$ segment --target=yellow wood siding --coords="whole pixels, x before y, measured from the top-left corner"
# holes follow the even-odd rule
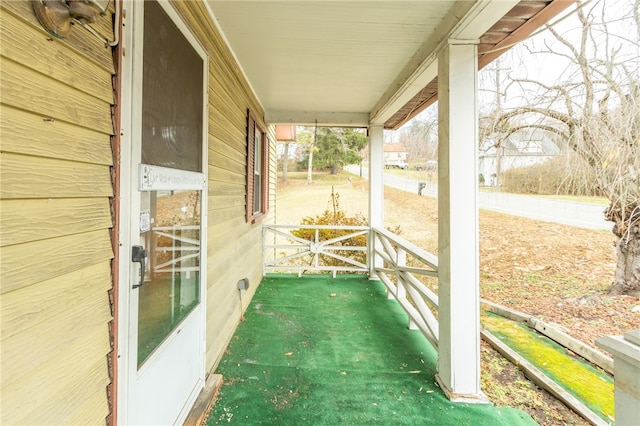
[[[84,163],[62,160],[2,153],[0,159],[0,178],[2,182],[0,194],[3,199],[14,198],[24,199],[39,198],[99,197],[111,197],[113,193],[109,166]]]
[[[2,70],[0,77],[0,96],[4,105],[10,105],[17,108],[34,112],[52,120],[59,120],[110,134],[112,130],[112,122],[110,114],[110,104],[69,86],[62,82],[51,79],[47,76],[3,57]]]
[[[107,198],[102,197],[98,198],[23,199],[5,200],[0,200],[0,245],[11,245],[64,236],[72,233],[79,229],[90,231],[108,228],[112,226],[112,220],[109,209],[109,203]]]
[[[107,358],[111,348],[108,324],[112,318],[108,292],[112,288],[111,261],[113,255],[110,237],[112,222],[110,199],[113,195],[111,179],[112,154],[110,138],[113,132],[111,113],[113,61],[111,49],[84,28],[77,25],[66,40],[58,40],[46,33],[38,23],[29,0],[0,2],[0,182],[0,356],[2,363],[0,424],[103,424],[109,412],[106,387],[110,382]],[[113,40],[112,17],[110,12],[93,26],[98,32]]]
[[[113,161],[110,143],[110,135],[83,128],[60,121],[56,122],[45,120],[42,116],[0,105],[0,131],[2,135],[2,151],[6,152],[67,160],[93,164],[112,165]]]
[[[79,270],[44,281],[38,286],[30,286],[14,291],[0,295],[2,306],[0,329],[0,334],[4,340],[24,332],[37,326],[43,326],[60,316],[61,311],[69,310],[85,303],[84,294],[91,293],[92,289],[101,287],[104,291],[108,290],[110,278],[110,267],[109,262],[102,262]],[[17,370],[12,374],[20,374]]]
[[[176,2],[174,4],[179,14],[183,17],[208,54],[209,66],[209,107],[208,128],[209,138],[208,197],[207,310],[206,362],[208,371],[216,366],[255,290],[262,277],[262,225],[245,222],[247,148],[246,141],[247,109],[251,110],[261,125],[266,127],[262,117],[264,113],[222,38],[211,21],[209,14],[202,2]],[[243,292],[242,301],[236,282],[245,277],[249,278],[251,285],[247,292]],[[275,174],[271,175],[269,200],[272,206],[275,199]],[[272,173],[275,157],[275,143],[273,143],[269,168]],[[271,141],[275,141],[270,128]]]
[[[55,39],[44,31],[40,25],[33,11],[31,1],[27,0],[14,1],[2,1],[2,8],[3,12],[11,12],[11,14],[25,24],[20,31],[27,31],[27,28],[34,28],[38,30],[43,38],[51,43],[59,43],[83,55],[86,61],[95,63],[112,73],[115,73],[111,50],[105,47],[98,39],[91,35],[86,33],[88,31],[80,28],[71,32],[67,39],[63,40]],[[112,19],[111,13],[105,16],[99,19],[107,25]],[[51,60],[56,59],[49,53],[47,55]]]
[[[29,67],[41,73],[82,91],[100,98],[108,103],[112,103],[113,95],[111,80],[111,72],[91,62],[86,61],[83,56],[59,43],[52,43],[42,36],[41,31],[33,27],[25,26],[22,21],[8,13],[2,21],[0,32],[3,42],[0,48],[0,53],[4,58],[8,58],[18,63],[29,64]],[[47,60],[53,55],[56,59],[55,61]]]
[[[112,258],[112,252],[109,234],[107,230],[100,230],[84,233],[80,233],[57,238],[1,247],[2,264],[0,269],[2,274],[1,293],[6,293],[24,287],[37,284],[45,280],[95,264]]]

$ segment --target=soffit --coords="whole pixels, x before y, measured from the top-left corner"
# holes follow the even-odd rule
[[[515,44],[523,40],[550,20],[571,5],[575,1],[559,0],[526,0],[520,2],[481,36],[478,48],[478,69],[483,68]],[[437,101],[437,76],[426,85],[407,103],[385,122],[385,128],[397,129],[419,113]]]
[[[434,101],[437,90],[434,61],[442,42],[453,36],[480,38],[481,65],[498,55],[486,52],[517,39],[528,22],[558,0],[518,0],[450,1],[270,1],[209,0],[208,3],[216,21],[265,111],[265,119],[271,123],[311,124],[315,122],[326,125],[367,125],[372,117],[388,128],[396,128]]]

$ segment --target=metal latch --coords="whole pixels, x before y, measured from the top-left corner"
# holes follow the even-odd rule
[[[142,286],[144,282],[144,278],[145,274],[147,253],[143,246],[132,246],[132,262],[140,263],[140,276],[138,284],[134,284],[132,288],[134,289],[138,288]]]

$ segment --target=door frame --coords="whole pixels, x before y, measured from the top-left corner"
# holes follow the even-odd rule
[[[138,191],[138,163],[133,163],[133,149],[140,149],[140,141],[134,140],[134,136],[140,133],[139,113],[133,110],[134,105],[141,105],[140,93],[134,89],[142,84],[140,71],[137,76],[134,71],[142,57],[142,49],[135,44],[143,35],[144,21],[136,0],[123,0],[122,13],[121,59],[120,93],[116,94],[120,106],[120,175],[118,192],[120,200],[118,214],[120,218],[117,231],[119,263],[118,268],[118,281],[117,315],[117,377],[112,379],[118,384],[115,392],[116,400],[111,402],[117,407],[117,416],[113,424],[129,424],[131,398],[131,390],[129,384],[132,369],[130,351],[138,351],[130,343],[130,310],[132,301],[133,267],[131,260],[132,232],[139,230],[139,220],[131,212],[134,191]],[[168,0],[156,0],[189,42],[203,59],[203,87],[202,172],[205,176],[205,187],[202,191],[201,201],[200,282],[200,312],[195,320],[202,321],[202,331],[200,349],[200,378],[203,386],[206,372],[207,253],[208,203],[208,142],[209,56],[207,51],[191,31],[189,27]],[[180,416],[184,421],[199,392],[189,397],[186,409]],[[138,118],[138,122],[134,122],[134,114]]]

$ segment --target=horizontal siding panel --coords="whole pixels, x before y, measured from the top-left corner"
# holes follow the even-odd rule
[[[106,393],[106,387],[109,382],[109,378],[107,372],[106,356],[100,360],[90,365],[86,360],[84,364],[89,366],[90,368],[81,371],[77,378],[60,392],[51,395],[51,397],[38,406],[32,411],[23,413],[24,417],[17,424],[68,424],[75,415],[81,408],[86,398],[96,392],[103,391]],[[104,424],[107,413],[95,412],[94,417],[95,421],[90,424]]]
[[[111,319],[108,295],[106,291],[92,291],[84,296],[81,302],[56,316],[49,323],[34,327],[2,341],[2,359],[11,365],[12,369],[3,369],[2,379],[3,399],[5,398],[5,390],[8,386],[22,381],[32,373],[36,373],[41,369],[57,371],[56,363],[60,363],[64,357],[77,357],[71,349],[76,347],[78,354],[84,355],[86,360],[105,355],[109,352],[109,348],[104,346],[97,347],[96,342],[101,341],[109,339],[107,322]],[[79,357],[78,364],[82,364]]]
[[[211,93],[210,97],[211,101],[209,106],[220,115],[226,118],[233,127],[240,130],[246,122],[246,116],[247,106],[236,104],[238,98],[234,98],[232,94],[226,91],[222,83],[214,79],[210,85],[210,89]]]
[[[239,149],[228,144],[226,139],[222,139],[217,136],[210,135],[209,142],[209,160],[214,159],[221,155],[245,166],[247,154],[245,145],[242,146],[243,149]]]
[[[225,117],[219,114],[214,110],[209,116],[209,134],[214,137],[214,140],[219,140],[235,150],[241,153],[246,151],[246,123],[240,128],[231,126]]]
[[[227,270],[236,271],[241,270],[246,275],[246,271],[250,270],[254,265],[258,265],[262,270],[262,227],[259,225],[247,225],[242,228],[244,232],[237,234],[232,248],[224,242],[210,241],[208,248],[208,268],[207,276],[208,282],[212,283],[216,281],[216,275],[223,275]]]
[[[226,90],[218,80],[214,79],[210,83],[209,89],[210,91],[210,98],[209,107],[211,111],[214,111],[215,115],[219,117],[223,117],[229,124],[231,128],[242,130],[246,125],[246,116],[248,107],[245,103],[238,105],[238,99],[234,98],[232,94],[227,92]]]
[[[245,206],[243,205],[239,207],[233,207],[224,209],[210,210],[208,216],[210,226],[211,225],[225,222],[241,215],[244,217],[245,211]],[[211,241],[210,243],[211,247]]]
[[[0,316],[0,336],[3,341],[15,335],[26,331],[34,327],[45,326],[58,316],[63,315],[65,311],[73,308],[84,302],[86,295],[95,292],[106,295],[111,286],[111,263],[107,261],[30,286],[0,295],[0,302],[2,309]]]
[[[211,167],[211,165],[208,169],[208,176],[210,181],[231,183],[238,185],[246,185],[246,178],[245,167],[238,168],[234,171],[225,170],[219,167]]]
[[[104,15],[97,14],[96,21],[91,26],[100,36],[109,42],[113,42],[115,40],[114,33],[114,21],[115,7],[114,0],[111,0],[108,5],[108,7]]]
[[[0,76],[0,98],[3,104],[40,114],[44,116],[70,123],[78,124],[83,127],[100,131],[106,134],[113,134],[110,103],[91,96],[14,62],[10,60],[3,60],[2,69]]]
[[[71,160],[81,162],[108,165],[113,165],[113,157],[111,148],[110,135],[59,121],[51,121],[41,115],[34,114],[6,106],[0,104],[0,116],[4,119],[0,120],[0,131],[2,135],[2,151],[32,155],[44,157]]]
[[[230,289],[216,288],[209,288],[207,295],[209,301],[216,301],[208,303],[207,310],[208,313],[206,327],[207,332],[206,337],[207,346],[206,357],[206,363],[209,370],[218,363],[228,343],[240,321],[240,303],[236,284],[239,279],[237,277],[235,282],[232,278],[228,283],[228,287],[233,287],[234,290]],[[216,278],[222,283],[222,277]]]
[[[244,196],[214,196],[208,198],[208,206],[209,212],[214,210],[223,209],[231,207],[240,207],[244,208],[246,200]]]
[[[209,106],[209,110],[212,111],[212,117],[218,124],[219,130],[226,130],[235,138],[243,141],[246,136],[247,108],[246,106],[238,107],[229,104],[232,100],[226,97],[220,97],[218,93],[217,95],[211,95],[212,101]],[[209,91],[220,90],[210,86]]]
[[[246,185],[242,185],[226,183],[223,182],[209,181],[208,194],[209,196],[226,195],[245,195],[246,191]]]
[[[58,39],[53,37],[46,32],[39,23],[33,11],[32,2],[27,0],[20,1],[2,1],[1,4],[3,11],[8,11],[26,24],[36,29],[41,33],[41,37],[50,43],[59,43],[64,44],[75,50],[79,53],[85,56],[111,73],[115,73],[115,70],[110,47],[105,46],[105,43],[93,36],[89,35],[85,29],[79,28],[74,29],[66,39]],[[107,16],[100,18],[103,20],[111,20],[111,16]]]
[[[42,33],[33,27],[27,26],[19,19],[8,13],[0,15],[0,37],[2,41],[0,45],[0,54],[4,57],[24,65],[41,73],[109,103],[113,103],[113,92],[111,82],[111,72],[90,61],[85,57],[61,43],[53,43],[42,37]]]
[[[232,159],[221,154],[216,154],[214,151],[213,156],[209,155],[209,164],[208,168],[210,172],[213,168],[221,169],[225,169],[225,172],[235,172],[236,174],[240,174],[244,177],[243,180],[246,181],[246,161],[239,162]],[[220,179],[213,179],[209,178],[212,180],[220,181]]]
[[[68,424],[81,426],[102,424],[108,415],[109,411],[107,393],[103,388],[99,388],[93,395],[87,395],[85,400],[77,409],[77,411],[73,418],[69,420]]]
[[[109,197],[113,195],[110,167],[105,165],[96,165],[62,160],[41,158],[7,153],[1,153],[0,158],[2,186],[0,190],[1,199],[18,198],[22,199],[47,198],[96,197]]]
[[[213,78],[211,85],[214,90],[214,95],[216,95],[215,89],[218,88],[218,92],[220,96],[226,96],[234,101],[229,105],[235,104],[238,108],[239,112],[246,112],[246,109],[249,108],[259,113],[256,117],[262,117],[262,109],[258,103],[249,99],[252,95],[252,91],[249,86],[245,83],[243,78],[239,78],[234,73],[234,68],[229,66],[227,63],[220,61],[210,61],[210,74]],[[245,96],[238,96],[240,92]]]
[[[239,81],[234,74],[234,69],[226,63],[219,61],[209,61],[210,86],[213,90],[212,95],[230,99],[229,105],[235,105],[237,113],[241,113],[247,109],[248,103],[246,96],[241,96],[233,95],[250,89],[249,87]]]
[[[109,230],[100,230],[80,234],[10,246],[2,247],[1,252],[2,261],[0,268],[2,280],[0,294],[9,292],[102,262],[109,260],[113,257]]]
[[[70,386],[76,386],[79,380],[84,380],[88,378],[87,366],[102,359],[104,367],[104,375],[108,376],[106,362],[106,355],[111,349],[106,325],[95,327],[91,332],[66,347],[46,362],[33,369],[8,386],[3,386],[3,418],[6,406],[9,418],[18,419],[24,417],[26,412],[32,412],[36,415],[48,405],[45,401],[55,399]],[[67,406],[65,412],[60,414],[71,417],[72,409],[69,405],[69,401],[65,401]],[[34,423],[33,419],[26,417],[33,424],[65,424],[56,422]],[[75,401],[75,405],[84,400],[84,396],[80,401]],[[92,386],[86,383],[82,386]]]
[[[234,257],[243,252],[243,257],[247,252],[251,242],[246,240],[246,235],[254,225],[246,223],[242,227],[245,232],[239,236],[237,236],[238,239],[232,249],[226,242],[217,240],[211,241],[207,247],[208,253],[210,256],[215,258],[215,261],[222,265],[247,260],[243,258],[238,260]],[[224,271],[219,271],[217,272],[221,273]],[[262,234],[260,239],[262,240]]]
[[[209,140],[209,164],[215,164],[219,157],[226,161],[229,160],[242,165],[246,165],[247,151],[246,144],[240,145],[237,141],[233,143],[228,142],[232,139],[222,134],[224,132],[215,132],[219,134],[215,135],[211,134]]]
[[[49,198],[29,200],[22,199],[10,200],[0,200],[0,246],[5,246],[59,237],[76,233],[79,229],[84,232],[112,228],[112,221],[109,200],[108,198],[62,199]]]
[[[232,220],[215,224],[210,224],[207,229],[208,241],[214,241],[219,239],[223,239],[230,241],[237,235],[245,231],[250,225],[246,222],[244,214],[243,216],[234,217]],[[244,212],[244,198],[241,205]],[[211,199],[216,197],[210,197]]]
[[[238,99],[233,97],[234,96],[226,91],[226,90],[218,80],[214,79],[210,81],[209,89],[210,93],[209,100],[209,109],[214,112],[216,117],[223,117],[229,124],[231,128],[242,130],[246,125],[246,115],[248,107],[245,103],[238,105]]]

